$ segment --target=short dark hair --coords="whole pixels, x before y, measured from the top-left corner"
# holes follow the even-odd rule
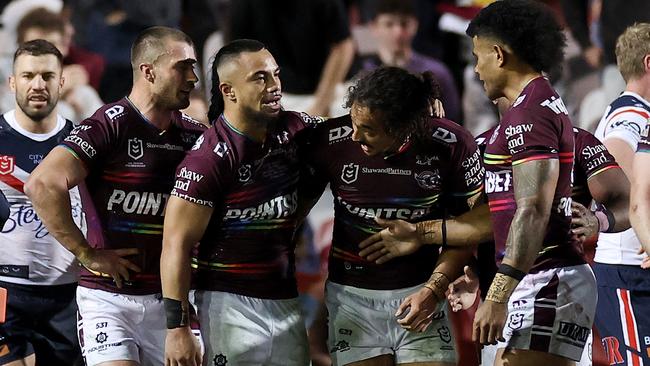
[[[414,5],[413,0],[378,0],[375,4],[373,11],[373,19],[383,14],[398,14],[404,16],[416,16],[415,6]]]
[[[214,121],[224,110],[224,101],[219,87],[220,79],[217,71],[221,66],[237,57],[244,52],[257,52],[267,47],[260,41],[249,39],[237,39],[225,45],[215,54],[211,69],[211,79],[212,85],[211,90],[210,105],[208,113],[208,118],[210,122]]]
[[[20,44],[14,55],[13,59],[14,63],[19,56],[24,55],[38,56],[51,54],[55,56],[58,60],[61,65],[63,64],[63,57],[61,53],[54,45],[49,42],[45,40],[39,39],[30,41]]]
[[[510,47],[516,56],[539,72],[550,72],[561,65],[564,55],[564,48],[566,44],[566,38],[555,16],[547,6],[537,1],[529,0],[503,0],[497,1],[482,9],[470,23],[465,34],[471,37],[492,37],[502,42]]]
[[[50,11],[44,8],[36,8],[25,15],[20,21],[16,29],[17,37],[17,43],[24,43],[26,33],[28,29],[37,28],[41,29],[47,32],[55,32],[63,34],[64,33],[65,23],[61,15]]]
[[[131,48],[131,63],[134,69],[135,70],[144,57],[146,52],[156,57],[164,52],[166,46],[164,41],[168,39],[184,42],[193,46],[194,44],[191,38],[185,33],[178,29],[162,26],[156,26],[145,29],[137,36]]]
[[[355,85],[349,88],[348,94],[345,104],[345,108],[350,108],[354,104],[369,108],[372,113],[380,112],[384,119],[384,128],[388,134],[398,139],[405,139],[411,136],[418,139],[422,138],[426,132],[422,125],[430,118],[430,108],[434,99],[440,99],[440,88],[432,72],[426,72],[419,75],[412,74],[402,68],[394,67],[380,67],[360,78]]]

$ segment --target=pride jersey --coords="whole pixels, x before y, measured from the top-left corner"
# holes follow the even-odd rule
[[[87,240],[93,247],[103,249],[137,248],[140,254],[126,258],[140,267],[142,272],[131,275],[131,281],[126,281],[122,289],[116,287],[112,279],[94,274],[84,268],[81,273],[80,286],[133,295],[149,294],[161,292],[159,263],[162,246],[162,236],[165,204],[173,186],[175,168],[206,127],[180,112],[173,112],[171,124],[167,130],[161,130],[149,122],[131,103],[126,97],[117,102],[104,106],[74,129],[62,144],[66,148],[85,165],[88,174],[81,188],[82,201],[88,224]]]
[[[426,137],[419,143],[409,142],[396,153],[386,157],[378,156],[370,157],[363,153],[359,143],[352,141],[352,124],[349,115],[330,120],[316,128],[307,148],[306,158],[313,171],[313,182],[304,183],[306,195],[311,190],[318,194],[328,182],[334,196],[335,216],[332,246],[329,263],[329,279],[335,283],[369,289],[384,290],[410,287],[426,282],[436,265],[439,251],[439,246],[424,246],[411,255],[397,258],[380,265],[368,261],[358,255],[360,242],[382,229],[375,221],[375,217],[387,219],[401,219],[411,222],[416,222],[441,218],[451,214],[456,215],[468,210],[467,199],[482,191],[484,173],[477,146],[469,132],[453,122],[445,119],[431,119],[426,122]]]
[[[194,281],[195,289],[227,292],[256,298],[277,299],[295,298],[297,294],[295,278],[295,263],[293,235],[295,231],[298,204],[297,185],[299,177],[299,164],[297,151],[296,134],[319,120],[304,114],[282,111],[277,121],[269,125],[264,143],[255,142],[236,129],[223,115],[216,120],[213,127],[201,136],[176,171],[176,181],[171,195],[214,209],[208,225],[192,260],[192,265],[196,270]]]
[[[573,169],[573,179],[572,200],[577,202],[589,208],[593,199],[588,187],[588,180],[606,170],[619,167],[615,160],[605,147],[596,137],[586,130],[573,127],[576,154]],[[488,140],[492,135],[496,127],[493,128],[477,136],[476,141],[482,151],[484,151]],[[504,246],[496,248],[496,258],[499,263],[503,258],[505,254],[505,242],[502,242]]]
[[[544,269],[581,264],[585,263],[581,255],[579,246],[571,240],[570,226],[571,220],[571,197],[572,191],[571,178],[574,156],[574,138],[573,129],[563,102],[545,78],[539,77],[529,83],[502,118],[500,123],[489,138],[484,155],[484,162],[486,171],[485,190],[488,196],[496,248],[505,248],[510,227],[517,207],[513,183],[513,166],[531,161],[546,159],[559,159],[560,169],[549,219],[541,249],[530,272],[534,273]]]

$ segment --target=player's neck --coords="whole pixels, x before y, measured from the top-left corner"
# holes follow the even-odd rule
[[[170,126],[172,117],[172,111],[167,109],[160,108],[154,101],[154,97],[146,92],[139,91],[137,88],[133,88],[128,97],[129,100],[136,109],[153,125],[162,130],[166,130]]]
[[[393,51],[387,49],[381,48],[378,49],[378,55],[383,65],[401,67],[405,67],[412,55],[412,51],[410,47],[407,48]]]
[[[46,134],[52,131],[56,127],[57,121],[57,117],[56,108],[46,117],[40,121],[35,121],[28,116],[16,105],[15,112],[15,117],[18,125],[28,132],[36,134]]]
[[[650,75],[645,74],[642,78],[630,80],[628,82],[625,90],[637,94],[646,100],[646,101],[650,101]]]
[[[257,142],[263,143],[265,140],[267,132],[267,121],[255,121],[248,118],[240,111],[233,108],[226,108],[223,113],[228,123],[238,131],[250,139]]]
[[[511,72],[509,73],[506,85],[504,89],[504,95],[508,101],[512,104],[519,96],[528,84],[533,80],[543,75],[537,71],[531,70],[527,70],[523,72]]]

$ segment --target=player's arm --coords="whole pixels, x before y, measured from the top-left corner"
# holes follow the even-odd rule
[[[559,159],[540,159],[513,165],[513,188],[517,207],[511,224],[506,243],[506,253],[501,265],[488,291],[485,301],[479,308],[476,313],[473,326],[473,340],[485,344],[496,344],[498,340],[502,339],[502,331],[505,324],[507,312],[507,301],[520,281],[532,266],[542,246],[549,219],[559,174],[560,164]]]
[[[170,196],[166,208],[163,233],[163,245],[160,262],[161,278],[163,299],[166,313],[168,333],[166,338],[165,353],[165,359],[173,364],[200,364],[201,360],[200,352],[189,326],[189,305],[188,295],[190,288],[191,267],[190,263],[191,251],[203,236],[214,208],[193,203],[174,196]]]
[[[631,145],[623,139],[616,137],[606,137],[603,143],[609,152],[614,157],[616,161],[622,169],[626,176],[631,180],[633,172],[633,167],[632,167],[635,155],[635,151]]]
[[[0,191],[0,227],[1,229],[4,225],[4,224],[9,217],[10,213],[10,206],[8,201],[2,191]]]
[[[650,253],[650,175],[647,170],[650,165],[650,153],[642,152],[637,152],[634,157],[633,162],[633,167],[634,173],[631,180],[631,196],[629,210],[629,220],[646,253]]]
[[[445,245],[453,247],[470,247],[493,239],[492,224],[489,214],[489,208],[487,204],[480,204],[471,210],[453,218],[442,220],[431,220],[420,222],[416,224],[407,222],[403,220],[393,220],[375,219],[383,228],[380,232],[372,235],[358,245],[361,249],[359,255],[370,261],[375,261],[378,265],[397,257],[411,254],[423,245]]]
[[[122,279],[129,280],[129,270],[140,272],[139,267],[122,257],[137,254],[137,249],[133,248],[108,251],[101,251],[93,249],[86,240],[83,234],[75,224],[72,217],[69,189],[76,186],[86,178],[87,172],[83,164],[71,151],[64,147],[58,146],[50,152],[31,174],[24,187],[26,193],[32,202],[37,214],[50,233],[61,244],[75,255],[79,262],[90,270],[101,275],[113,277],[117,286],[121,287]]]

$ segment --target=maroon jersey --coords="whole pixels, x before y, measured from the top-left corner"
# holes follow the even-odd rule
[[[531,161],[545,159],[559,159],[560,170],[548,223],[541,250],[530,272],[532,273],[545,269],[580,264],[584,263],[579,249],[571,239],[570,227],[571,219],[571,178],[574,156],[574,142],[573,129],[563,102],[545,78],[540,77],[531,81],[523,90],[518,98],[504,115],[488,141],[484,155],[484,161],[486,170],[485,189],[488,196],[496,248],[504,248],[515,212],[517,208],[514,191],[512,171],[514,166]]]
[[[576,154],[573,169],[573,181],[572,200],[580,203],[586,207],[589,207],[593,198],[590,193],[588,187],[588,180],[593,177],[602,172],[612,168],[619,168],[614,158],[597,138],[589,132],[579,128],[573,127]],[[496,128],[496,126],[476,137],[476,141],[481,151],[484,151],[488,141]],[[500,246],[496,248],[496,258],[499,263],[505,255],[505,241]]]
[[[174,189],[171,194],[191,202],[214,208],[211,218],[192,261],[192,265],[196,270],[195,289],[228,292],[252,297],[274,299],[283,299],[296,297],[294,245],[292,238],[295,230],[298,202],[297,189],[299,174],[296,134],[318,120],[305,114],[282,112],[278,121],[269,127],[264,144],[255,142],[234,128],[222,115],[200,139],[178,167]]]
[[[111,278],[101,277],[85,269],[81,271],[80,285],[87,287],[128,294],[147,294],[161,292],[159,263],[162,245],[163,217],[166,202],[173,185],[175,168],[206,127],[180,112],[174,112],[171,126],[166,130],[162,131],[150,123],[131,103],[126,97],[118,102],[104,106],[74,129],[62,144],[84,163],[88,174],[82,186],[82,204],[88,220],[88,241],[93,247],[104,249],[138,248],[139,255],[127,258],[142,268],[142,272],[133,276],[121,289],[117,288]]]
[[[372,234],[382,230],[373,218],[400,219],[415,222],[441,218],[449,214],[457,215],[467,210],[467,198],[481,192],[484,173],[477,147],[471,135],[464,129],[451,121],[442,119],[431,119],[426,123],[427,137],[425,141],[407,143],[399,152],[387,157],[370,157],[364,154],[359,144],[351,140],[352,126],[349,115],[328,121],[317,127],[308,147],[307,160],[313,171],[315,181],[322,184],[329,183],[334,196],[335,216],[332,247],[329,264],[329,279],[336,283],[363,288],[384,290],[404,288],[423,283],[429,278],[436,264],[439,248],[435,246],[424,246],[412,255],[396,258],[382,265],[378,265],[359,256],[359,243]],[[307,183],[305,190],[317,188],[318,184]]]
[[[572,199],[588,208],[589,208],[593,198],[589,191],[588,184],[588,180],[597,175],[611,168],[619,168],[614,158],[600,141],[591,133],[582,129],[574,127],[575,147],[575,161]]]

